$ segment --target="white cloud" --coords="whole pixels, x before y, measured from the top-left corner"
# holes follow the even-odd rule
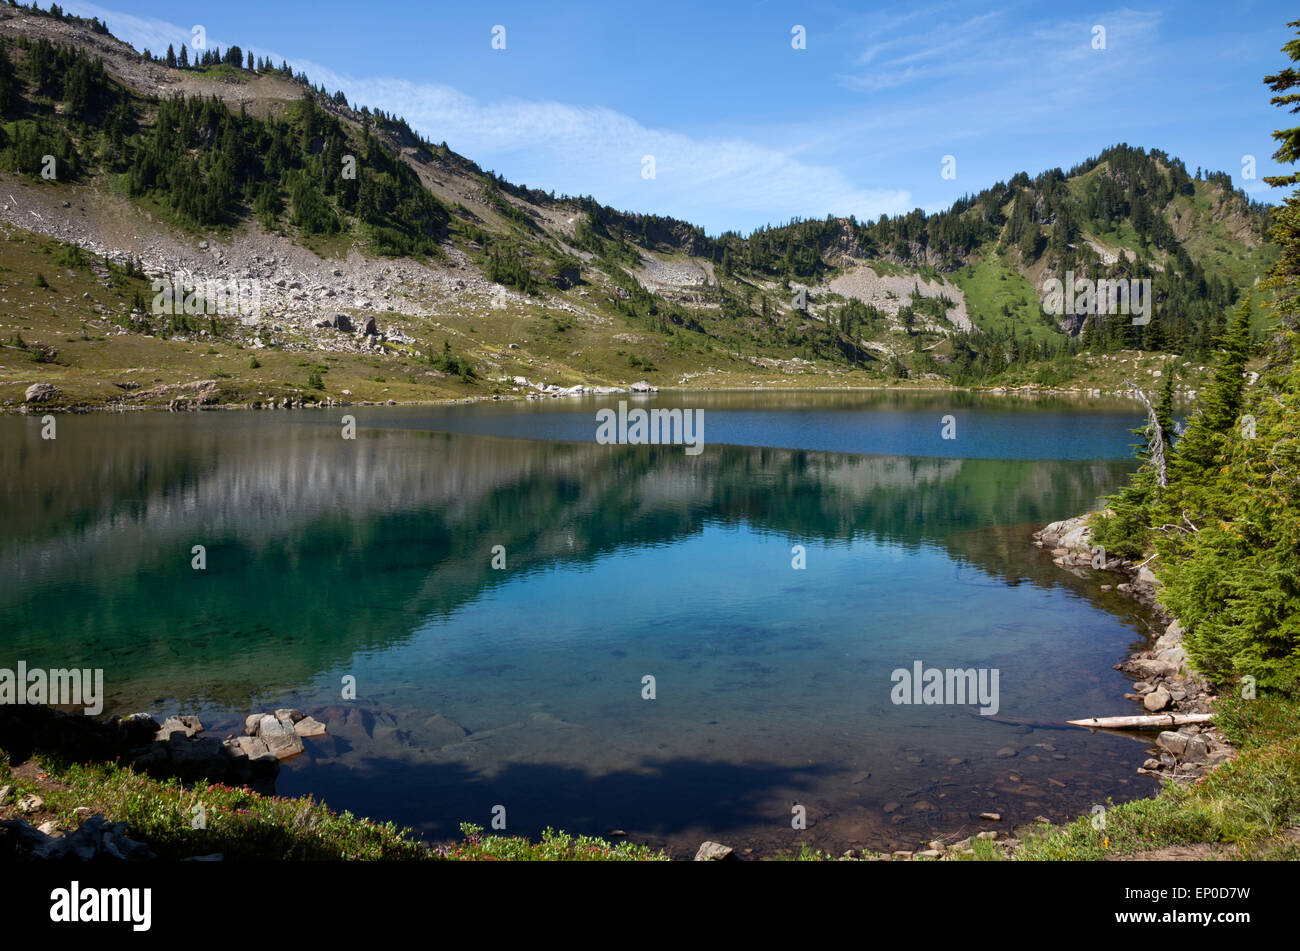
[[[342,88],[351,100],[401,113],[418,130],[436,141],[444,141],[487,168],[500,159],[509,170],[529,166],[528,185],[591,195],[618,207],[668,213],[693,221],[724,222],[753,225],[798,215],[808,217],[834,213],[868,217],[908,210],[909,194],[896,190],[864,190],[853,186],[838,170],[794,158],[802,143],[780,149],[739,138],[704,139],[647,127],[628,116],[606,108],[517,99],[483,103],[451,87],[389,79],[355,79],[315,67],[307,71],[314,79],[319,75],[328,89]],[[656,179],[642,179],[642,158],[647,155],[655,157]]]

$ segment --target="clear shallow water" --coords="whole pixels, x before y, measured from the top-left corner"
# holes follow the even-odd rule
[[[249,711],[290,704],[316,714],[331,730],[281,771],[280,794],[316,793],[337,807],[410,825],[432,838],[451,837],[462,820],[487,825],[493,805],[505,804],[510,830],[533,834],[548,825],[601,834],[616,828],[686,853],[708,836],[769,853],[807,840],[823,848],[909,846],[996,809],[1010,822],[1086,812],[1091,803],[1146,794],[1152,785],[1134,774],[1144,747],[1124,738],[992,723],[966,707],[892,705],[890,671],[902,666],[999,668],[1001,717],[1042,722],[1127,710],[1125,678],[1110,668],[1144,629],[1125,601],[1059,569],[1027,539],[1034,527],[1090,508],[1127,473],[1132,406],[890,393],[665,395],[649,405],[704,406],[706,450],[594,445],[594,410],[619,398],[410,409],[355,407],[337,411],[60,417],[58,440],[42,443],[37,419],[1,418],[0,665],[104,667],[111,712],[198,712],[213,733],[233,732]],[[940,415],[958,416],[958,439],[939,440]],[[339,438],[342,412],[358,416],[358,439]],[[807,807],[808,831],[790,830],[791,804]],[[190,569],[191,545],[207,546],[208,570]],[[341,700],[342,676],[356,676],[358,700]],[[807,569],[791,569],[793,545],[805,546]],[[657,699],[641,699],[644,675],[656,677]],[[506,570],[491,568],[493,545],[505,546]]]

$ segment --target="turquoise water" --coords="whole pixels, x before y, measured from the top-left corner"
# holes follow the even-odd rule
[[[620,398],[409,408],[354,407],[328,411],[60,416],[57,440],[41,441],[38,419],[1,418],[0,665],[103,667],[110,712],[198,712],[213,734],[234,732],[247,712],[290,704],[314,713],[331,731],[281,771],[280,794],[317,793],[336,807],[408,825],[437,840],[505,805],[509,830],[533,835],[547,825],[602,835],[616,828],[683,853],[710,837],[768,854],[807,841],[823,848],[906,846],[974,823],[991,808],[1012,822],[1086,812],[1092,803],[1143,795],[1153,787],[1135,774],[1144,747],[1125,738],[993,722],[968,705],[905,706],[891,703],[891,671],[913,665],[999,670],[999,717],[1052,725],[1074,716],[1129,712],[1126,678],[1110,668],[1146,629],[1128,602],[1058,568],[1028,538],[1035,527],[1089,509],[1128,472],[1133,406],[932,394],[666,394],[635,405],[703,407],[706,448],[696,457],[677,446],[597,446],[594,411]],[[357,439],[340,438],[342,413],[357,416]],[[207,570],[191,568],[192,545],[206,546]],[[941,416],[955,416],[957,439],[941,439]],[[807,810],[807,830],[790,828],[794,804]],[[355,677],[356,700],[343,699],[343,677]],[[645,676],[655,677],[655,699],[642,698]],[[494,545],[504,549],[505,568],[493,568]]]

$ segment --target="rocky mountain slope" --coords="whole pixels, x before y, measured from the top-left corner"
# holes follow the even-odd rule
[[[1223,317],[1271,259],[1264,209],[1232,190],[1226,176],[1188,172],[1176,158],[1119,145],[1067,172],[1015,176],[932,216],[919,212],[869,223],[833,218],[713,237],[684,221],[612,210],[595,201],[516,186],[413,132],[404,121],[327,94],[285,68],[246,60],[240,50],[212,51],[210,62],[179,69],[123,44],[97,22],[0,7],[0,230],[0,405],[20,406],[33,385],[41,403],[304,403],[546,394],[583,386],[849,386],[907,382],[1122,389],[1113,359],[1147,360],[1152,350],[1183,354],[1189,391]],[[1151,278],[1158,316],[1149,326],[1044,312],[1042,281],[1069,271],[1088,278]],[[159,278],[182,290],[174,314],[158,306]],[[220,307],[222,286],[256,297],[256,307]]]

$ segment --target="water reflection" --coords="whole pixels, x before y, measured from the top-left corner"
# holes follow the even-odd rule
[[[65,418],[55,444],[38,440],[30,420],[0,419],[0,460],[8,477],[0,491],[0,649],[31,664],[105,667],[110,710],[185,707],[232,729],[245,711],[284,701],[319,710],[332,734],[282,775],[281,792],[316,791],[340,807],[406,822],[438,837],[505,796],[516,806],[520,832],[555,824],[597,833],[615,825],[674,845],[721,827],[765,843],[788,838],[790,797],[808,800],[825,843],[897,840],[962,816],[995,798],[1010,815],[1078,808],[1125,789],[1137,754],[1119,739],[1068,735],[1020,741],[1015,774],[994,756],[1009,738],[963,710],[909,710],[888,705],[888,669],[916,658],[1003,668],[1004,710],[1051,719],[1117,702],[1125,681],[1108,668],[1136,630],[1122,602],[1109,614],[1076,596],[1089,591],[1027,544],[1028,528],[1085,509],[1117,484],[1131,464],[1121,459],[926,458],[712,444],[694,458],[677,447],[622,447],[430,431],[433,412],[364,410],[355,442],[322,413]],[[339,704],[338,678],[347,672],[363,685],[357,704]],[[652,705],[640,700],[640,677],[654,670],[664,691]],[[1049,438],[1057,423],[1032,412],[1020,421]],[[191,546],[206,546],[207,570],[191,568]],[[467,417],[459,407],[435,419],[442,430]],[[793,546],[805,546],[809,568],[791,569]],[[492,569],[495,545],[504,547],[507,570]],[[537,408],[509,419],[552,420]]]

